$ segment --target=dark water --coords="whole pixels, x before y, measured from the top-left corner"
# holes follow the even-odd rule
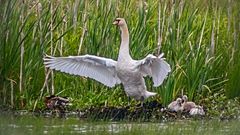
[[[84,120],[80,120],[77,118],[66,118],[68,119],[55,118],[35,117],[31,115],[29,116],[22,116],[0,115],[0,135],[13,135],[42,134],[97,134],[127,134],[136,135],[155,134],[178,135],[224,135],[240,135],[240,121],[238,120],[225,121],[213,120],[178,120],[170,122],[117,122],[93,122]]]

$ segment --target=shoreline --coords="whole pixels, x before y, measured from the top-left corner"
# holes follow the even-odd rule
[[[219,106],[225,106],[225,108],[218,107],[218,110],[213,110],[214,106],[211,108],[204,108],[206,114],[203,116],[198,115],[196,116],[191,116],[187,113],[183,112],[184,113],[178,112],[179,113],[169,111],[164,109],[161,104],[156,101],[147,102],[143,107],[139,107],[138,105],[134,106],[112,107],[114,106],[91,107],[78,109],[66,108],[64,111],[46,109],[42,108],[34,111],[30,110],[22,110],[14,109],[4,106],[0,106],[0,114],[7,115],[20,116],[29,115],[38,117],[55,118],[77,118],[86,120],[101,121],[138,121],[151,122],[166,121],[170,121],[186,119],[216,119],[223,120],[240,119],[240,110],[238,100],[235,103],[233,108],[227,108],[228,103],[229,104],[230,100],[224,102]]]

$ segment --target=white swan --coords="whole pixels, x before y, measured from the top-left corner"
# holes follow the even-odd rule
[[[118,18],[112,23],[120,27],[121,33],[121,42],[119,54],[117,61],[110,59],[91,55],[60,57],[46,56],[44,59],[44,63],[46,67],[70,74],[83,76],[91,78],[96,80],[109,87],[113,87],[117,84],[123,83],[124,89],[128,97],[132,97],[136,100],[143,102],[148,97],[156,95],[156,93],[147,91],[144,78],[142,77],[148,76],[152,77],[153,82],[155,87],[161,85],[163,81],[167,76],[171,69],[168,63],[164,61],[163,54],[157,57],[150,54],[145,58],[141,60],[133,60],[129,53],[129,34],[126,22],[123,18]]]

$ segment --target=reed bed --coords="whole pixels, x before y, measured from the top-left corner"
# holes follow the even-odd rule
[[[96,81],[81,77],[73,76],[58,72],[50,71],[44,67],[42,58],[44,54],[59,56],[90,54],[117,59],[120,40],[119,30],[111,24],[116,17],[124,17],[128,24],[130,31],[131,47],[131,55],[136,59],[144,58],[149,53],[157,54],[164,53],[167,61],[171,64],[172,71],[161,87],[153,88],[150,77],[146,79],[148,90],[157,92],[158,96],[148,100],[156,99],[165,105],[183,93],[188,95],[190,99],[200,103],[206,98],[216,93],[234,97],[239,95],[239,57],[240,21],[240,14],[239,10],[240,2],[236,0],[218,0],[206,1],[198,0],[194,1],[182,0],[169,1],[165,0],[154,0],[150,1],[142,0],[123,1],[111,0],[102,1],[96,0],[82,1],[78,0],[70,1],[64,1],[54,0],[50,1],[40,0],[28,1],[11,0],[9,1],[1,1],[0,10],[0,34],[0,102],[4,105],[20,108],[34,109],[43,107],[42,97],[51,94],[71,97],[73,100],[73,108],[108,105],[109,106],[122,106],[127,105],[127,98],[122,90],[122,86],[118,86],[112,89],[106,87]],[[136,105],[136,100],[131,102]]]

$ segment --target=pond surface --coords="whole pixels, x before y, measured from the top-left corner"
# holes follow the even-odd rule
[[[223,121],[215,120],[178,120],[170,122],[108,122],[94,122],[83,120],[76,118],[69,118],[65,119],[61,118],[52,118],[29,116],[18,116],[0,115],[0,135],[14,135],[41,134],[103,134],[117,134],[146,135],[156,134],[177,135],[209,135],[240,135],[240,120]]]

